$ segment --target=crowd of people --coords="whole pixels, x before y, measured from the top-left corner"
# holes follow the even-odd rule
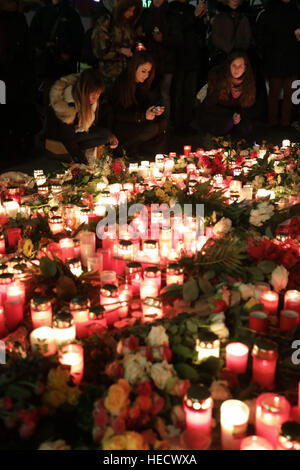
[[[10,142],[9,136],[24,149],[34,134],[42,130],[47,155],[52,158],[85,162],[88,149],[103,148],[103,144],[124,148],[131,159],[142,158],[151,148],[151,153],[167,151],[169,132],[184,135],[196,134],[200,129],[216,135],[228,134],[250,137],[255,120],[264,121],[271,127],[287,127],[299,120],[299,110],[292,101],[293,85],[300,75],[300,0],[266,0],[260,11],[254,14],[248,0],[201,0],[195,5],[188,0],[153,0],[148,8],[143,6],[142,0],[103,0],[92,10],[92,27],[85,31],[75,2],[64,0],[43,0],[28,26],[22,8],[21,0],[0,0],[0,79],[5,82],[7,89],[6,105],[0,107],[4,124],[1,128],[1,137]]]

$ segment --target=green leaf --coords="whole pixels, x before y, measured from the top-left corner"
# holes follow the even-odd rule
[[[197,281],[194,279],[190,279],[184,284],[183,289],[183,299],[187,302],[194,302],[192,301],[198,300],[197,299],[199,295],[199,289]]]
[[[265,231],[265,236],[270,239],[273,239],[274,237],[274,236],[270,227],[268,226]]]
[[[203,277],[200,277],[198,280],[198,281],[200,288],[204,294],[212,290],[212,285],[208,280]]]
[[[185,363],[181,363],[183,362],[175,364],[175,368],[179,376],[184,379],[188,379],[192,381],[193,382],[197,382],[199,378],[198,372],[195,369],[195,368]]]
[[[57,272],[57,268],[56,263],[47,257],[42,257],[40,261],[40,268],[42,273],[46,278],[53,277],[55,276]]]
[[[277,265],[275,262],[271,261],[261,261],[257,266],[262,272],[266,274],[270,274],[276,267]]]
[[[174,354],[183,359],[191,359],[193,356],[193,351],[187,347],[180,344],[176,344],[178,345],[173,346],[172,351]]]
[[[205,273],[204,278],[208,280],[209,280],[213,279],[216,275],[216,272],[213,270],[209,270]]]
[[[198,327],[195,322],[191,320],[187,320],[186,325],[187,331],[191,333],[197,333],[198,329]]]

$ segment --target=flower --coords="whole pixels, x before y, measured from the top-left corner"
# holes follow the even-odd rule
[[[126,439],[126,450],[147,450],[148,448],[147,444],[145,443],[141,434],[132,431],[128,431],[125,433]]]
[[[172,378],[176,373],[174,368],[172,364],[169,364],[165,361],[162,362],[153,364],[150,371],[150,375],[155,384],[158,389],[162,390],[166,387],[168,380]]]
[[[226,327],[224,323],[214,323],[210,325],[210,330],[214,333],[220,338],[218,339],[227,339],[229,336],[229,331]]]
[[[153,326],[146,340],[147,344],[152,347],[161,346],[165,344],[169,344],[169,339],[166,333],[166,331],[164,327],[160,325],[161,326]]]
[[[113,172],[117,175],[119,175],[120,174],[122,169],[121,166],[120,162],[118,161],[114,161],[113,164]]]
[[[107,439],[104,438],[102,441],[102,449],[105,450],[115,451],[118,450],[126,450],[127,442],[127,440],[125,434],[120,434],[122,435],[116,435],[111,437]]]
[[[250,218],[249,220],[251,224],[257,227],[259,227],[263,225],[263,223],[270,219],[273,216],[274,212],[274,206],[266,201],[265,201],[258,203],[257,208],[258,209],[252,209],[250,213]]]
[[[216,380],[212,382],[212,383],[209,390],[213,399],[213,400],[217,400],[224,401],[230,398],[231,396],[230,391],[228,387],[227,381],[217,380]]]
[[[105,408],[110,411],[114,415],[119,415],[123,409],[127,406],[128,402],[128,397],[130,392],[130,388],[128,383],[123,379],[119,379],[118,383],[113,385],[109,387],[108,395],[104,401]]]
[[[240,284],[238,288],[242,297],[242,299],[246,301],[247,300],[252,297],[254,297],[255,292],[255,288],[254,285],[250,284]]]
[[[185,414],[182,405],[175,405],[172,410],[171,413],[171,417],[173,424],[177,427],[184,428],[185,426]]]
[[[49,371],[47,385],[49,388],[62,389],[67,385],[69,378],[69,372],[65,369],[64,369],[59,366],[60,367],[54,368],[53,368]]]
[[[139,383],[145,381],[148,377],[146,371],[147,365],[148,367],[148,362],[146,358],[139,351],[139,353],[128,355],[124,361],[124,378],[131,384]]]
[[[147,450],[148,448],[147,444],[145,443],[142,435],[136,432],[132,431],[128,431],[118,435],[110,435],[106,433],[102,441],[102,446],[103,450],[108,450],[112,451],[121,450]]]
[[[57,440],[55,441],[46,441],[40,445],[38,449],[36,450],[56,450],[54,451],[61,450],[69,450],[72,448],[63,440]]]
[[[62,390],[57,389],[53,389],[45,392],[43,399],[45,403],[55,408],[57,408],[67,401],[67,394],[65,390],[61,389]]]
[[[227,218],[222,217],[215,225],[213,229],[214,235],[215,233],[216,238],[222,238],[231,230],[232,224],[231,220]]]
[[[33,242],[32,243],[31,239],[26,239],[23,246],[23,255],[28,258],[30,258],[32,255],[34,247]]]
[[[271,283],[274,288],[274,289],[277,293],[286,288],[288,281],[289,273],[285,267],[283,266],[277,266],[273,271],[271,275]]]

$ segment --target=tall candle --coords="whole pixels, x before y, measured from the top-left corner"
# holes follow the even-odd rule
[[[244,438],[241,442],[241,445],[240,450],[256,450],[254,451],[261,450],[274,450],[274,446],[266,439],[258,436],[252,435],[253,436],[248,436]]]
[[[300,315],[300,291],[296,290],[289,290],[285,292],[284,301],[284,310],[292,310],[298,312]]]
[[[188,157],[190,154],[191,150],[191,146],[189,145],[185,145],[184,148],[184,155]]]
[[[3,207],[4,207],[6,211],[6,215],[11,218],[15,218],[16,216],[19,211],[20,206],[19,206],[18,202],[12,199],[10,199],[3,202]]]
[[[132,294],[137,296],[140,295],[140,287],[143,279],[142,272],[142,264],[137,262],[127,263],[125,270],[126,280],[131,284],[132,290]]]
[[[0,338],[4,338],[2,337],[6,336],[6,327],[5,322],[4,309],[1,305],[0,308]]]
[[[4,305],[6,301],[7,291],[8,286],[14,282],[14,275],[11,273],[5,273],[7,272],[0,274],[0,305]]]
[[[58,313],[54,316],[53,323],[53,327],[57,348],[60,349],[64,345],[69,343],[73,343],[76,337],[76,330],[73,318],[69,311],[63,311]]]
[[[267,314],[272,315],[276,315],[278,310],[278,308],[279,296],[277,292],[271,291],[265,291],[261,293],[261,297],[260,300],[264,307],[264,310]]]
[[[238,400],[227,400],[222,403],[220,410],[221,432],[221,441],[223,450],[239,450],[240,448],[241,442],[246,435],[249,416],[249,410],[248,406],[244,403]]]
[[[267,322],[268,316],[265,312],[259,311],[250,311],[249,316],[249,328],[258,331],[266,331],[267,327]]]
[[[121,303],[121,305],[119,311],[120,318],[124,318],[127,317],[129,309],[129,302],[132,297],[132,289],[130,285],[126,283],[119,287],[119,299]]]
[[[177,284],[182,285],[184,282],[184,273],[182,268],[176,263],[170,263],[167,269],[166,276],[166,285],[168,286],[173,284]]]
[[[72,239],[70,238],[64,238],[60,240],[59,243],[61,250],[62,255],[62,259],[64,262],[68,259],[73,259],[74,257],[74,243]]]
[[[146,280],[147,281],[142,281],[142,283],[140,285],[140,298],[143,300],[147,298],[148,297],[157,297],[158,293],[158,288],[156,284],[150,283]]]
[[[64,229],[63,220],[61,216],[54,216],[50,218],[48,222],[49,223],[49,227],[53,235],[59,234],[60,233],[64,231]]]
[[[113,284],[104,284],[101,289],[100,294],[100,304],[105,308],[104,317],[106,318],[108,326],[114,323],[119,320],[119,312],[120,304],[118,292],[118,287]]]
[[[24,314],[24,292],[19,283],[15,282],[7,286],[6,300],[4,306],[5,309],[6,323],[9,330],[12,331],[16,329],[23,318]]]
[[[189,448],[194,449],[206,449],[211,437],[211,427],[213,403],[209,390],[205,387],[201,385],[193,385],[188,390],[183,402],[185,415],[186,429],[186,442]]]
[[[260,341],[258,340],[254,346],[251,354],[252,354],[253,363],[252,366],[252,380],[263,388],[270,390],[272,390],[274,386],[274,380],[276,369],[278,355],[277,348],[276,344],[268,341]]]
[[[264,393],[257,398],[256,407],[256,419],[255,423],[256,429],[256,434],[267,439],[275,446],[277,445],[280,427],[282,423],[288,420],[290,413],[290,405],[285,397],[271,393]]]
[[[30,337],[31,348],[33,352],[38,352],[44,356],[55,354],[57,349],[54,330],[47,326],[43,326],[32,331]]]
[[[70,303],[70,312],[73,317],[75,325],[76,331],[76,338],[82,338],[87,336],[87,331],[86,327],[89,320],[89,312],[90,304],[89,299],[85,296],[79,296],[72,299]]]
[[[249,347],[242,343],[231,343],[226,346],[226,368],[235,372],[238,374],[242,374],[246,372],[248,360]]]
[[[280,313],[280,330],[285,331],[291,331],[295,328],[296,328],[299,322],[299,313],[295,311],[291,310],[282,310]]]
[[[84,360],[83,347],[78,344],[68,344],[63,346],[59,352],[59,362],[63,365],[70,366],[70,375],[72,376],[73,382],[78,386],[82,380],[83,376],[84,368]]]
[[[82,264],[85,268],[87,265],[87,258],[95,253],[96,243],[96,238],[95,233],[86,231],[82,231],[79,236],[80,240],[81,258]]]
[[[159,268],[153,267],[146,267],[144,271],[144,280],[148,281],[148,283],[151,283],[156,284],[158,289],[160,290],[161,286],[161,270],[160,272]]]
[[[38,297],[31,300],[31,317],[34,330],[43,326],[47,326],[52,327],[52,307],[50,299],[46,297]]]
[[[1,234],[0,237],[0,254],[5,254],[5,238],[3,234]]]

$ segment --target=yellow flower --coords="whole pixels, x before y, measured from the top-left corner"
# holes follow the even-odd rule
[[[119,450],[127,450],[127,441],[126,437],[123,433],[122,435],[116,435],[107,439],[103,439],[102,442],[102,446],[103,450],[108,450],[112,451]]]
[[[78,404],[78,400],[81,393],[81,392],[78,387],[68,387],[67,394],[67,401],[70,405],[75,406]]]
[[[112,414],[116,415],[119,415],[122,410],[127,404],[128,400],[129,390],[125,388],[124,383],[120,383],[112,385],[109,389],[108,395],[105,399],[104,404],[107,410],[108,409]]]
[[[28,258],[30,258],[32,255],[33,249],[34,247],[32,242],[31,239],[26,239],[23,246],[23,255]]]
[[[54,389],[46,391],[43,397],[43,401],[47,404],[55,408],[59,407],[60,406],[64,403],[66,402],[67,396],[65,390]]]
[[[127,431],[125,434],[127,443],[126,446],[126,450],[148,450],[148,446],[145,443],[141,434],[131,431]]]
[[[67,386],[67,384],[69,380],[69,374],[68,370],[58,367],[55,369],[51,369],[48,375],[48,379],[47,384],[48,388],[61,389]]]

